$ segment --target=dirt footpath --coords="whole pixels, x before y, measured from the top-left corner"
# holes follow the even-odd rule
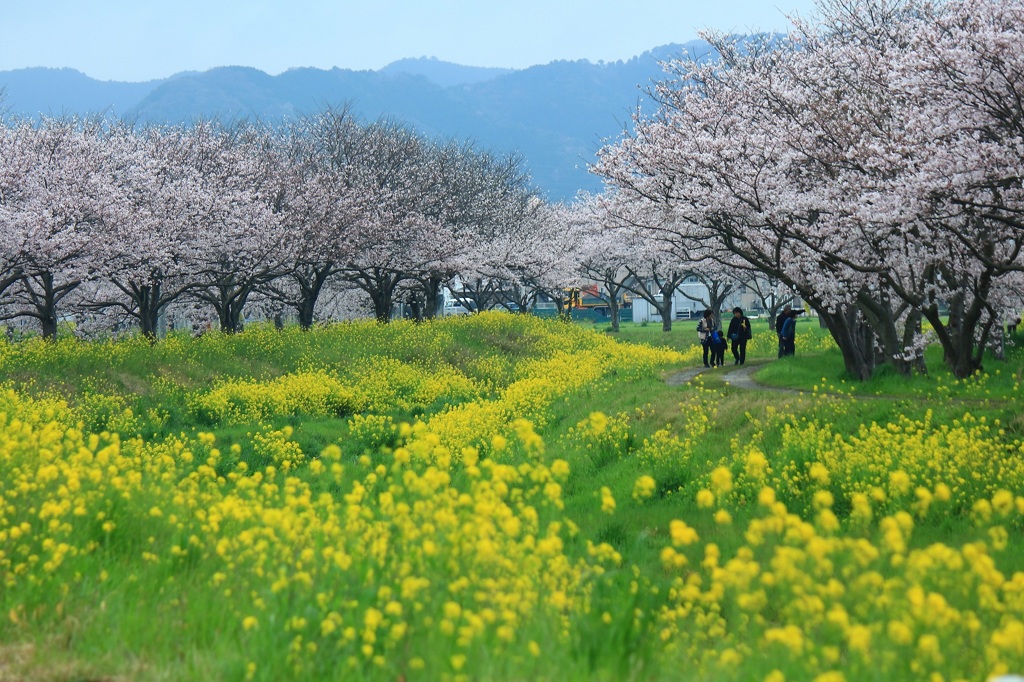
[[[763,363],[749,365],[737,366],[728,366],[716,369],[700,367],[686,369],[666,377],[666,383],[671,386],[678,386],[689,382],[702,373],[720,374],[724,383],[735,388],[745,390],[756,390],[795,394],[802,394],[806,391],[765,385],[758,383],[753,376]]]

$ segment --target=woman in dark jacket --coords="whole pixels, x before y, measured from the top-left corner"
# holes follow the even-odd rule
[[[746,350],[747,341],[752,338],[752,333],[750,321],[743,313],[742,308],[736,306],[733,310],[733,316],[728,329],[728,338],[731,342],[731,350],[735,360],[734,364],[741,365],[745,364]]]

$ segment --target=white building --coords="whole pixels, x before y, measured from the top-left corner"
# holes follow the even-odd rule
[[[709,293],[707,287],[694,276],[690,276],[684,281],[673,295],[672,308],[672,320],[696,319],[701,316],[706,306],[697,300],[709,301]],[[639,297],[634,296],[632,302],[633,322],[661,322],[660,314],[649,302]],[[730,303],[734,298],[738,300],[739,296],[734,294],[729,299],[729,308],[736,304]]]
[[[706,301],[710,299],[708,288],[694,276],[690,276],[682,283],[673,296],[672,318],[676,320],[699,319],[707,306],[699,301]],[[737,306],[742,307],[748,316],[755,317],[762,306],[757,296],[747,288],[741,287],[733,291],[724,301],[720,312],[727,312]],[[634,296],[632,304],[633,322],[661,322],[661,316],[654,307],[644,299]],[[793,306],[802,307],[799,299],[794,299]]]

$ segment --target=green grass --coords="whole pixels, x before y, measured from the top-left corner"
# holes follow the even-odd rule
[[[704,373],[694,384],[714,387],[722,393],[713,428],[707,437],[708,457],[692,463],[686,481],[698,480],[723,461],[731,438],[744,442],[757,432],[769,452],[780,443],[780,428],[764,429],[757,423],[770,411],[790,414],[795,418],[815,415],[825,393],[844,403],[844,410],[828,416],[837,433],[855,433],[862,424],[887,424],[899,416],[922,419],[930,412],[936,423],[951,423],[967,412],[1001,422],[1009,438],[1024,438],[1024,414],[1021,409],[1020,383],[1024,373],[1024,351],[1013,347],[1005,360],[987,359],[985,373],[957,382],[941,362],[941,350],[933,347],[926,353],[929,375],[899,376],[883,366],[869,382],[849,381],[837,348],[811,354],[801,353],[801,342],[815,347],[828,339],[827,330],[807,324],[801,327],[796,356],[777,360],[772,350],[748,353],[748,363],[759,366],[754,379],[765,386],[764,390],[734,389],[725,384],[721,373]],[[689,518],[697,515],[692,486],[682,486],[686,494],[666,495],[611,523],[614,538],[653,538],[655,528],[662,528],[673,514]],[[682,351],[697,344],[695,321],[674,323],[672,332],[663,332],[659,325],[622,324],[621,332],[612,336],[623,342],[662,346]],[[694,383],[677,388],[645,385],[643,393],[651,409],[649,418],[636,426],[646,435],[662,425],[679,422],[679,408],[672,405],[693,391]],[[956,543],[974,535],[973,522],[967,518],[946,518],[939,526],[922,528],[913,541],[919,548],[938,541]],[[586,474],[587,479],[617,487],[616,496],[624,494],[642,467],[621,462]],[[639,401],[630,391],[620,388],[609,392],[629,398],[609,403],[609,413],[638,406]],[[713,525],[703,529],[727,546],[736,546],[740,539]],[[1012,570],[1024,569],[1024,546],[1004,555]],[[658,543],[645,548],[642,542],[633,546],[633,551],[649,556]],[[571,504],[583,509],[591,500],[575,500]],[[793,389],[795,393],[777,393],[773,388]],[[742,527],[743,517],[735,525]]]
[[[546,445],[544,460],[566,459],[572,471],[562,490],[566,516],[580,529],[565,549],[573,560],[587,557],[587,541],[609,543],[624,556],[626,568],[597,583],[594,601],[614,610],[612,629],[599,627],[595,618],[574,620],[563,661],[549,660],[530,675],[547,679],[675,679],[681,674],[674,659],[659,655],[651,620],[671,582],[660,561],[671,520],[684,519],[728,558],[748,542],[743,531],[760,512],[755,503],[735,506],[732,525],[719,525],[695,500],[714,468],[729,464],[735,445],[756,442],[772,462],[781,464],[785,429],[809,423],[827,424],[838,435],[854,434],[863,424],[890,424],[900,417],[923,418],[929,411],[937,424],[952,424],[967,412],[1003,424],[1006,443],[1019,442],[1024,429],[1019,390],[1024,354],[1015,348],[1006,361],[986,361],[988,373],[960,383],[952,380],[929,350],[929,375],[909,378],[880,373],[867,383],[844,381],[841,358],[835,350],[804,351],[825,344],[823,331],[807,323],[800,328],[796,357],[776,361],[766,323],[748,355],[764,388],[750,391],[726,386],[719,371],[680,386],[669,386],[663,377],[686,368],[683,364],[662,367],[657,375],[627,378],[611,373],[559,399],[547,409],[545,424],[538,429]],[[141,417],[143,436],[213,430],[224,453],[235,443],[252,469],[268,464],[252,453],[255,436],[289,424],[306,458],[316,458],[328,445],[341,444],[347,466],[353,467],[366,447],[350,435],[350,417],[279,417],[266,423],[196,425],[191,419],[186,398],[222,378],[271,378],[312,366],[342,367],[371,360],[375,352],[415,363],[428,355],[440,363],[482,376],[481,360],[488,359],[497,383],[512,381],[518,365],[549,352],[542,335],[510,318],[486,327],[463,322],[434,328],[408,325],[363,329],[369,340],[344,327],[333,334],[247,332],[234,338],[176,339],[151,345],[137,342],[64,348],[59,352],[27,345],[0,357],[0,378],[38,396],[58,394],[89,409],[98,428],[114,419],[125,404]],[[237,630],[228,610],[209,603],[222,595],[208,590],[208,568],[183,565],[172,590],[163,576],[126,576],[114,590],[88,579],[60,603],[72,617],[46,616],[30,638],[31,653],[0,645],[0,679],[82,680],[237,679],[238,657],[222,633]],[[989,538],[967,513],[925,519],[915,527],[911,545],[922,549],[940,541],[955,547]],[[695,321],[677,322],[668,334],[657,325],[623,324],[617,341],[690,351],[696,343]],[[621,447],[585,449],[569,433],[596,411],[628,424],[628,441]],[[656,441],[660,434],[684,439],[704,413],[710,416],[693,451],[666,449],[647,459],[639,457],[645,440]],[[493,657],[469,677],[522,680],[529,668]],[[123,554],[178,538],[152,537],[141,507]],[[1024,569],[1024,544],[1015,541],[998,556],[998,568],[1006,573]],[[114,546],[95,555],[88,576],[116,570],[122,550]],[[396,422],[428,417],[450,408],[441,401],[418,409],[387,412]],[[650,499],[633,500],[634,482],[642,475],[653,475],[658,486]],[[601,512],[600,488],[610,488],[617,505],[614,515]],[[0,639],[21,644],[23,636],[11,621],[0,627]],[[223,475],[237,463],[227,453],[217,469]],[[534,631],[533,638],[555,642],[559,633]],[[347,493],[318,483],[314,492]],[[100,606],[86,598],[94,593],[105,595]],[[596,334],[607,333],[602,324],[589,325]],[[236,585],[238,593],[258,586]],[[295,476],[313,480],[301,469]],[[635,582],[650,588],[633,591]]]

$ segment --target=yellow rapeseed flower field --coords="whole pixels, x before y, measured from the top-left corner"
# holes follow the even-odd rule
[[[301,357],[293,370],[220,376],[204,383],[154,372],[153,382],[172,382],[194,427],[171,432],[158,406],[148,416],[121,394],[95,389],[86,396],[59,396],[5,386],[0,402],[0,641],[35,644],[111,679],[444,679],[975,680],[1024,669],[1024,570],[1014,549],[1024,525],[1024,445],[999,425],[972,413],[942,424],[930,412],[842,432],[827,419],[847,409],[837,403],[807,418],[775,408],[747,419],[749,435],[723,444],[712,462],[703,447],[716,427],[724,394],[699,385],[678,396],[678,418],[641,434],[638,429],[656,406],[614,411],[595,403],[577,415],[564,412],[568,400],[610,382],[659,381],[659,371],[688,361],[673,351],[623,344],[573,325],[491,314],[420,325],[356,324],[306,335],[257,329],[247,339],[173,337],[158,344],[0,344],[0,366],[70,363],[78,355],[113,367],[136,354],[205,358],[228,365],[234,343],[263,358]],[[345,433],[313,452],[297,438],[305,422],[344,418]],[[119,653],[139,650],[137,667],[95,655],[96,632],[108,633]],[[450,350],[460,334],[483,344],[472,358]],[[635,515],[650,529],[643,537],[617,535]],[[345,360],[332,360],[321,333],[348,347]],[[940,530],[952,519],[963,519],[967,535],[949,539]],[[489,353],[488,339],[518,338],[516,347]],[[0,644],[0,679],[8,676]]]

